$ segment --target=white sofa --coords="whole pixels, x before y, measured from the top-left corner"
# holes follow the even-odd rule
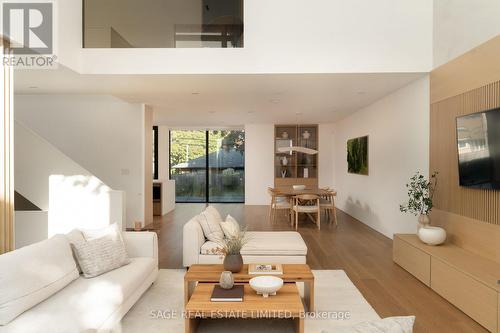
[[[299,233],[292,231],[273,231],[269,232],[259,231],[247,232],[248,242],[243,248],[241,252],[244,263],[270,263],[293,264],[306,264],[307,246]],[[217,243],[211,242],[206,239],[202,229],[196,218],[193,218],[183,226],[183,263],[184,267],[188,267],[194,264],[218,264],[223,262],[223,257],[219,255],[211,253],[211,250],[218,247]]]
[[[5,325],[0,327],[0,333],[21,332],[25,333],[38,332],[64,333],[79,332],[105,332],[119,330],[119,323],[121,319],[156,279],[158,272],[158,249],[156,233],[148,232],[124,232],[123,237],[131,263],[109,272],[93,278],[83,278],[70,265],[71,273],[64,276],[76,274],[76,279],[57,292],[50,295],[39,303],[30,308]],[[36,243],[32,250],[24,248],[11,252],[9,260],[15,262],[19,261],[15,268],[25,280],[38,279],[35,284],[41,283],[45,288],[31,288],[31,293],[17,298],[29,303],[29,298],[40,300],[40,295],[54,283],[47,279],[49,269],[53,272],[66,269],[73,258],[70,250],[65,247],[54,256],[50,250],[43,254],[32,253],[30,263],[30,251],[37,250]],[[0,300],[12,290],[14,286],[2,285],[0,289]],[[25,277],[26,272],[31,267],[46,267],[32,274]],[[17,284],[12,276],[8,276],[0,272],[0,281],[4,277],[13,284]],[[5,310],[6,304],[0,304],[0,311]],[[3,264],[9,261],[4,260]]]

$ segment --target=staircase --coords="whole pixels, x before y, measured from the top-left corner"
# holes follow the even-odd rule
[[[124,226],[124,192],[113,190],[92,174],[52,145],[43,138],[19,122],[15,121],[14,143],[15,153],[15,218],[14,222],[15,244],[17,248],[45,239],[55,234],[68,232],[75,228],[85,228],[89,229],[101,227],[114,222]]]

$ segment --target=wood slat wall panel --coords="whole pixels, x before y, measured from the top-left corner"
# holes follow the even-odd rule
[[[500,80],[471,91],[431,104],[430,145],[430,171],[439,171],[439,186],[435,198],[438,209],[489,223],[500,225],[500,191],[465,188],[459,186],[457,140],[456,142],[456,117],[495,108],[500,106]]]
[[[13,95],[13,73],[12,68],[4,65],[1,69],[0,88],[1,102],[3,110],[0,119],[0,254],[4,253],[13,249],[14,244],[13,237],[14,191],[13,176]],[[0,54],[4,54],[3,49],[6,44],[5,39],[0,36]]]

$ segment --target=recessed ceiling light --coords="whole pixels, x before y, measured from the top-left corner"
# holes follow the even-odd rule
[[[201,93],[197,92],[193,92],[190,94],[194,95],[198,95]]]

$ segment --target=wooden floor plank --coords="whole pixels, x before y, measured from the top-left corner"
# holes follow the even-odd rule
[[[343,212],[338,211],[338,227],[323,220],[320,230],[313,224],[305,220],[299,225],[299,230],[308,247],[307,261],[312,269],[343,269],[356,286],[380,316],[416,315],[417,319],[415,327],[415,333],[472,332],[488,332],[474,321],[397,265],[392,262],[392,240],[377,232]],[[205,208],[206,204],[177,204],[174,211],[162,217],[156,217],[153,226],[157,230],[159,237],[159,262],[161,268],[182,268],[182,227],[192,217],[199,213]],[[249,230],[291,230],[289,223],[284,216],[275,224],[268,223],[268,206],[253,206],[238,204],[215,204],[223,216],[230,214]]]

